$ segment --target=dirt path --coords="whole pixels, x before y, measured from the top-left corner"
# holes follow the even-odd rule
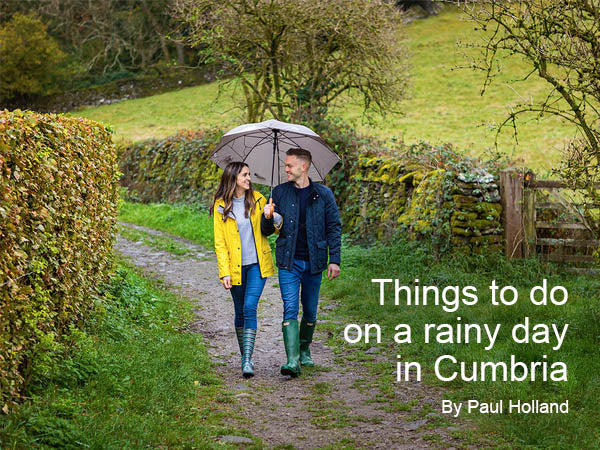
[[[119,224],[124,227],[156,235],[168,236],[190,251],[186,256],[179,256],[118,237],[116,250],[152,276],[163,280],[173,291],[190,299],[196,306],[197,319],[192,328],[204,336],[211,355],[234,398],[237,418],[232,419],[236,425],[249,429],[253,435],[260,437],[267,447],[300,448],[345,447],[398,449],[467,447],[463,440],[453,437],[463,432],[460,424],[453,423],[439,413],[441,396],[438,391],[418,383],[388,383],[387,390],[384,396],[365,365],[355,359],[339,357],[326,343],[329,338],[342,339],[343,323],[335,318],[335,304],[324,305],[320,312],[320,321],[334,326],[317,326],[314,343],[311,348],[317,367],[303,372],[301,377],[293,379],[280,375],[279,369],[285,357],[281,332],[282,305],[276,275],[268,280],[259,304],[259,324],[254,357],[256,377],[245,381],[241,376],[239,351],[233,327],[233,306],[230,295],[218,282],[216,260],[213,253],[183,239],[131,224]]]

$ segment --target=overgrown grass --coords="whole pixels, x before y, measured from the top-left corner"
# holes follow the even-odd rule
[[[474,26],[456,8],[448,7],[438,16],[412,22],[406,28],[412,79],[409,97],[399,105],[400,114],[393,113],[370,124],[362,123],[362,109],[346,98],[342,105],[332,108],[332,114],[340,116],[345,122],[353,123],[360,131],[386,139],[397,138],[409,143],[425,140],[433,144],[452,143],[456,149],[476,156],[494,149],[495,127],[506,118],[511,105],[531,99],[540,99],[547,90],[546,83],[533,76],[524,81],[518,81],[530,72],[527,64],[517,59],[506,60],[503,64],[503,72],[489,88],[484,96],[480,96],[484,74],[467,69],[455,69],[468,63],[456,42],[473,42],[478,38],[473,30]],[[218,84],[214,83],[169,93],[73,112],[72,115],[86,117],[110,124],[115,128],[117,141],[130,142],[148,138],[172,135],[179,129],[203,129],[217,126],[226,130],[245,122],[245,114],[235,106],[241,103],[241,93],[229,85],[224,88],[221,96],[217,98]],[[573,135],[573,127],[556,119],[539,120],[531,116],[519,129],[519,143],[514,142],[511,128],[500,135],[499,150],[516,158],[522,158],[528,166],[546,172],[557,165],[565,140]],[[473,50],[466,49],[466,53],[473,56]]]
[[[57,351],[53,368],[32,382],[29,394],[30,399],[12,414],[0,416],[0,441],[2,449],[47,448],[76,449],[83,448],[109,449],[176,448],[230,448],[216,441],[216,436],[225,434],[250,435],[224,425],[223,416],[228,413],[226,403],[231,400],[223,390],[222,382],[215,374],[200,335],[188,331],[187,327],[193,316],[191,304],[145,279],[121,261],[110,283],[96,299],[97,312],[81,331],[73,330],[71,347]]]
[[[501,255],[469,256],[449,255],[437,262],[423,244],[399,239],[392,245],[370,248],[344,247],[342,254],[342,276],[333,282],[324,282],[322,294],[338,304],[334,314],[345,323],[378,323],[382,328],[383,341],[379,346],[389,362],[377,363],[366,361],[373,371],[370,386],[379,389],[384,403],[396,401],[391,388],[395,379],[396,355],[401,353],[403,361],[418,360],[424,367],[423,380],[446,387],[448,397],[456,401],[468,399],[487,400],[537,400],[549,402],[569,400],[569,414],[538,415],[534,414],[472,415],[490,436],[501,434],[519,446],[563,448],[598,448],[600,444],[600,414],[597,400],[600,396],[600,359],[596,357],[600,332],[600,279],[561,272],[554,266],[531,260],[506,262]],[[502,382],[444,382],[438,381],[433,372],[433,361],[443,354],[451,354],[459,361],[509,361],[511,353],[522,362],[542,361],[545,353],[548,362],[563,361],[568,365],[568,382]],[[435,285],[441,288],[452,285],[477,287],[478,305],[461,307],[450,314],[435,306],[394,306],[392,290],[387,290],[388,301],[385,306],[379,306],[379,287],[370,281],[375,278],[397,278],[402,285],[410,285],[418,278],[420,286]],[[493,350],[487,351],[478,343],[456,344],[423,343],[423,327],[425,323],[457,324],[457,317],[461,317],[461,323],[501,324],[501,331]],[[555,352],[551,347],[555,344],[514,344],[510,338],[510,328],[528,316],[532,325],[537,323],[569,325],[563,346]],[[533,306],[528,299],[529,290],[546,278],[549,286],[563,285],[569,292],[569,300],[565,306]],[[500,286],[511,285],[518,289],[520,299],[515,306],[491,306],[489,286],[493,279]],[[352,348],[365,349],[376,344],[348,344],[340,338],[343,324],[328,323],[321,326],[333,327],[340,356]],[[412,344],[397,345],[393,342],[394,328],[399,323],[409,324],[413,331]],[[161,225],[168,231],[176,233],[177,223],[166,222]],[[139,214],[137,224],[152,226]],[[163,205],[175,215],[178,207]],[[130,209],[145,208],[131,203]]]

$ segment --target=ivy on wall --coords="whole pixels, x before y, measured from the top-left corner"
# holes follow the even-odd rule
[[[445,250],[454,245],[465,251],[478,251],[492,244],[500,246],[502,229],[500,221],[500,200],[494,174],[501,166],[496,163],[485,163],[454,152],[450,146],[432,146],[425,143],[409,146],[398,144],[390,148],[375,140],[358,134],[347,126],[327,119],[304,123],[319,134],[341,158],[340,162],[326,178],[326,183],[333,191],[339,206],[344,232],[357,241],[369,243],[390,241],[397,232],[407,232],[414,238],[431,238],[440,250]],[[211,201],[221,173],[209,158],[223,133],[216,130],[206,132],[186,131],[162,140],[151,140],[132,145],[123,150],[121,160],[122,182],[133,196],[144,202],[198,202],[207,204]]]
[[[120,149],[120,169],[123,174],[121,185],[127,187],[132,198],[144,202],[185,202],[209,204],[213,197],[222,172],[209,158],[222,135],[217,129],[209,131],[182,131],[175,135],[164,139],[151,139]]]

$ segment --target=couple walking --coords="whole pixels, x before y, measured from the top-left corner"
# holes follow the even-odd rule
[[[234,324],[240,349],[243,376],[248,378],[254,375],[252,356],[257,328],[257,306],[267,278],[274,273],[270,246],[266,237],[274,233],[278,234],[276,245],[276,257],[281,295],[283,300],[283,317],[282,328],[287,361],[281,368],[281,374],[297,377],[301,371],[301,365],[314,366],[309,349],[316,323],[319,293],[323,271],[327,268],[330,281],[340,274],[341,223],[335,199],[330,189],[309,179],[308,172],[311,162],[311,152],[300,148],[293,148],[287,151],[285,166],[288,182],[275,187],[272,192],[272,204],[266,202],[264,196],[252,189],[249,166],[242,162],[232,162],[225,167],[211,210],[214,215],[214,239],[221,283],[232,295],[235,314]],[[304,314],[299,327],[298,318],[300,301]]]

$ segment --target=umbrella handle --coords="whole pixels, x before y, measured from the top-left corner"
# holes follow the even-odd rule
[[[267,218],[270,219],[273,217],[273,210],[271,210],[271,211]],[[272,196],[269,200],[269,205],[271,205],[272,207],[273,201]]]

